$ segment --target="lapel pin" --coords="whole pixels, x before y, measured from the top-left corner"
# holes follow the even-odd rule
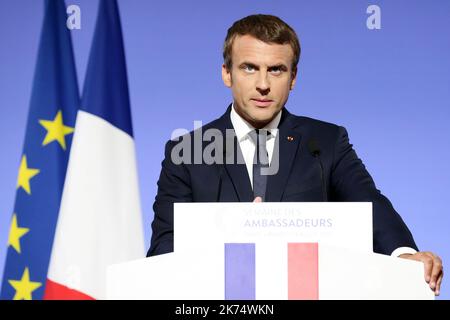
[[[287,140],[290,142],[292,142],[294,139],[295,138],[291,136],[287,136]]]

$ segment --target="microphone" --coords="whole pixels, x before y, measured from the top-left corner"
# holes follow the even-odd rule
[[[316,139],[313,138],[308,141],[307,145],[308,149],[312,156],[318,160],[320,168],[322,191],[323,201],[326,202],[328,198],[327,195],[327,190],[324,172],[323,165],[320,157],[321,153],[320,149],[319,144]]]

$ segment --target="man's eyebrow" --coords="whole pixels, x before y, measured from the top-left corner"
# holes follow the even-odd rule
[[[249,62],[245,62],[245,61],[241,63],[240,66],[240,67],[244,67],[245,66],[251,67],[255,69],[259,69],[259,65],[258,67],[256,64]]]
[[[277,68],[283,70],[283,71],[287,71],[288,69],[288,68],[285,64],[281,63],[280,64],[272,65],[274,66],[269,66],[268,69],[273,69]]]
[[[277,68],[282,70],[287,72],[288,68],[284,63],[277,63],[279,64],[272,65],[267,68],[270,69],[268,70]],[[247,66],[247,67],[251,67],[257,70],[259,70],[259,66],[255,64],[250,62],[246,62],[244,61],[238,66],[242,67]]]

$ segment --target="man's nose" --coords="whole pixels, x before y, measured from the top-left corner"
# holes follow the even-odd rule
[[[262,95],[266,95],[268,94],[270,90],[270,86],[268,78],[268,73],[263,71],[261,73],[260,71],[257,79],[256,88],[256,90]]]

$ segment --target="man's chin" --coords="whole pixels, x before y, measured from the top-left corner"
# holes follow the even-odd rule
[[[260,126],[264,126],[274,119],[276,117],[277,113],[278,112],[268,112],[264,113],[254,113],[252,116],[252,121]]]
[[[270,121],[278,114],[278,110],[275,110],[267,108],[256,108],[258,109],[254,109],[253,115],[255,120],[259,122]]]

